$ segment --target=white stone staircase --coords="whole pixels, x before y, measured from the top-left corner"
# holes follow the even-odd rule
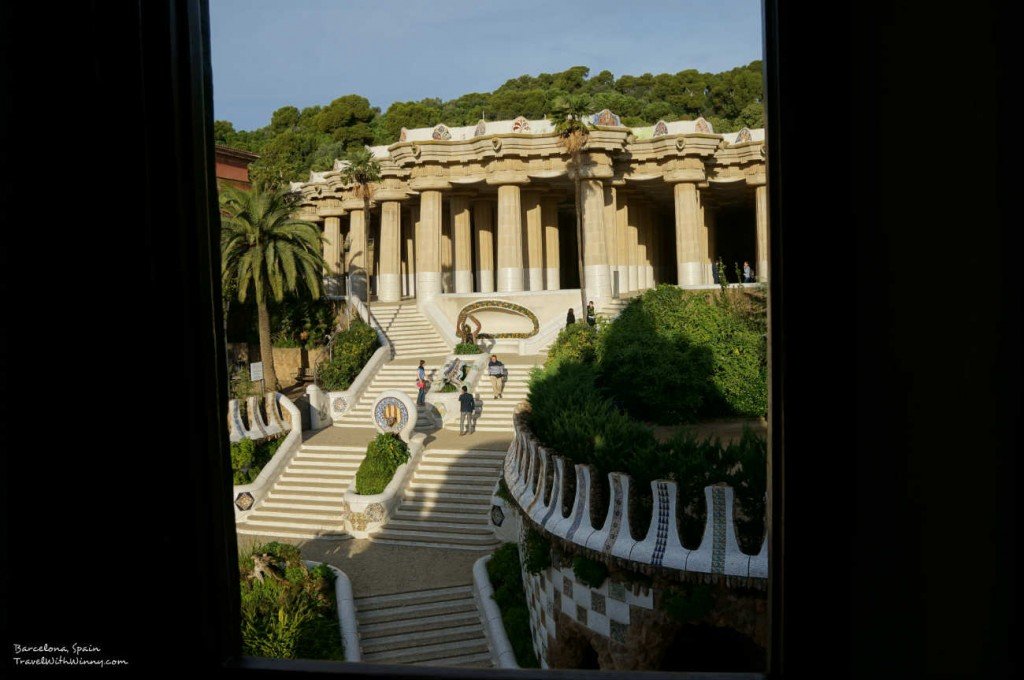
[[[618,299],[610,298],[595,304],[595,311],[599,316],[603,315],[613,320],[630,302],[629,298]]]
[[[334,427],[351,428],[373,428],[372,408],[382,391],[396,389],[405,393],[415,402],[418,391],[416,387],[418,360],[392,360],[380,368],[355,405],[334,422]],[[425,409],[418,409],[416,428],[434,429],[433,422]],[[426,372],[429,380],[433,380],[438,370],[438,366],[431,366],[429,358]],[[443,359],[438,359],[437,364],[443,363]]]
[[[500,450],[452,450],[427,448],[404,494],[401,505],[385,526],[371,538],[376,542],[463,550],[489,550],[499,545],[488,524],[491,496],[505,457],[505,452]]]
[[[351,538],[343,529],[342,516],[342,497],[365,455],[365,447],[330,445],[302,444],[299,450],[278,477],[272,488],[245,519],[236,525],[238,534],[301,538]]]
[[[451,346],[438,333],[430,321],[418,309],[414,300],[394,304],[373,304],[370,311],[393,346],[396,358],[411,358],[415,359],[447,355],[451,350]]]
[[[480,399],[479,414],[476,421],[476,432],[498,432],[507,433],[511,436],[513,432],[512,415],[516,405],[527,397],[529,379],[533,364],[506,364],[508,378],[505,384],[501,399],[494,399],[490,376],[486,375],[486,365],[476,387],[475,393]],[[459,420],[457,416],[445,425],[446,429],[459,432]]]
[[[470,585],[449,587],[385,595],[361,597],[355,600],[362,658],[366,662],[458,667],[492,667],[490,654]]]

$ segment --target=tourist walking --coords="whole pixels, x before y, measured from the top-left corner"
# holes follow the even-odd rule
[[[496,355],[491,355],[487,371],[488,375],[490,376],[493,390],[493,398],[498,399],[502,398],[502,394],[505,380],[507,376],[507,370],[502,362],[499,361]]]
[[[754,282],[754,272],[750,266],[749,261],[744,261],[743,266],[743,283],[750,283]]]
[[[586,311],[586,321],[591,327],[595,326],[596,322],[596,314],[594,305],[594,301],[590,301],[587,306]]]
[[[567,327],[571,326],[576,323],[576,320],[573,308],[569,308],[566,318],[566,325]]]
[[[418,377],[416,385],[418,390],[417,406],[425,406],[425,397],[427,389],[425,366],[425,360],[420,360],[417,372]]]
[[[460,436],[475,431],[474,416],[476,405],[474,396],[468,393],[468,387],[462,386],[462,392],[459,396],[460,408]]]

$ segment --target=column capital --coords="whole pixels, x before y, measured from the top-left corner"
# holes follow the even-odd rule
[[[766,185],[766,173],[758,173],[753,175],[749,175],[745,178],[746,184],[757,187]]]
[[[665,173],[664,177],[664,181],[671,184],[682,183],[694,183],[706,181],[706,174],[703,169],[695,168],[682,168]]]
[[[487,184],[500,186],[505,185],[522,185],[529,184],[530,180],[525,172],[517,171],[498,171],[489,175],[486,180]]]
[[[409,188],[416,191],[439,191],[451,189],[451,183],[441,177],[417,177],[409,180]]]
[[[343,208],[339,207],[325,207],[320,209],[316,212],[319,218],[336,217],[341,217],[345,215],[347,211]]]

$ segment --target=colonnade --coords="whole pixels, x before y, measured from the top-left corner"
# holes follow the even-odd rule
[[[365,298],[366,267],[376,269],[377,299],[388,302],[414,296],[425,301],[444,293],[477,293],[559,290],[564,278],[561,271],[562,244],[577,240],[559,232],[558,204],[565,191],[559,193],[521,181],[498,184],[495,198],[452,189],[447,182],[418,189],[418,195],[398,200],[380,200],[370,207],[379,217],[379,237],[374,247],[376,263],[369,262],[367,216],[362,208],[320,210],[324,223],[326,274],[331,277],[349,274],[353,294]],[[580,203],[582,207],[583,281],[588,297],[597,301],[671,282],[685,287],[713,283],[712,262],[716,247],[716,213],[703,196],[705,188],[689,180],[672,184],[672,211],[663,210],[643,192],[625,184],[585,178],[580,184]],[[756,249],[755,265],[759,280],[768,280],[766,187],[754,186]],[[344,254],[340,215],[349,214],[349,250]]]

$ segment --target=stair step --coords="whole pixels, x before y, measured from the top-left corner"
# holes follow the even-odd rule
[[[395,651],[384,651],[363,655],[363,661],[380,661],[408,663],[418,661],[425,661],[451,658],[455,656],[463,656],[471,653],[476,654],[481,654],[487,651],[486,640],[482,634],[476,639],[428,645]]]
[[[318,519],[312,519],[294,518],[270,516],[263,516],[255,514],[250,514],[245,520],[245,524],[252,527],[276,527],[315,530],[328,530],[341,533],[343,529],[341,522],[331,522]]]
[[[486,513],[487,509],[483,507],[476,512],[447,512],[439,511],[415,512],[404,504],[392,516],[391,521],[400,520],[406,522],[442,522],[459,523],[467,525],[479,525],[488,526],[488,517]]]
[[[479,621],[474,623],[462,626],[433,630],[384,636],[368,639],[361,634],[360,646],[363,656],[371,654],[393,650],[406,650],[412,648],[422,649],[424,647],[444,643],[451,643],[470,640],[479,641],[483,634],[481,625]]]
[[[400,513],[404,510],[408,510],[409,513],[418,513],[422,514],[426,513],[435,512],[443,514],[464,514],[489,511],[491,505],[490,501],[478,503],[452,503],[441,502],[437,503],[420,501],[403,500],[402,504],[396,514]]]
[[[324,509],[318,512],[307,509],[296,509],[283,506],[274,505],[263,502],[258,510],[254,510],[247,520],[256,517],[258,521],[262,519],[270,519],[279,518],[283,520],[297,519],[304,520],[315,520],[329,526],[342,526],[343,514],[340,509]]]
[[[428,666],[459,667],[468,667],[493,668],[493,662],[490,653],[476,653],[452,657],[448,657],[423,661],[415,662],[409,665]]]
[[[373,540],[382,539],[389,539],[395,541],[421,541],[428,540],[435,543],[444,544],[453,544],[480,547],[488,547],[499,543],[490,531],[487,535],[462,534],[449,531],[418,531],[406,529],[398,529],[392,528],[393,522],[389,522],[382,530],[372,536]]]
[[[312,540],[348,540],[352,539],[352,535],[339,531],[319,531],[299,530],[280,528],[250,527],[244,524],[239,524],[236,528],[236,533],[244,535],[257,536],[289,538]]]
[[[456,503],[467,504],[490,503],[492,494],[490,489],[486,493],[473,491],[466,487],[461,487],[454,491],[450,488],[439,485],[432,487],[423,486],[412,483],[404,494],[403,501],[414,501],[426,499],[434,499]]]
[[[487,522],[474,524],[467,522],[449,522],[418,518],[413,519],[393,518],[386,524],[387,528],[399,531],[442,533],[448,533],[470,537],[485,536],[493,539],[492,532]]]
[[[359,630],[360,637],[363,641],[379,636],[416,632],[427,627],[438,630],[442,630],[448,627],[467,625],[474,623],[479,624],[479,614],[476,610],[458,614],[448,614],[390,621],[377,623],[365,623],[360,621]]]

